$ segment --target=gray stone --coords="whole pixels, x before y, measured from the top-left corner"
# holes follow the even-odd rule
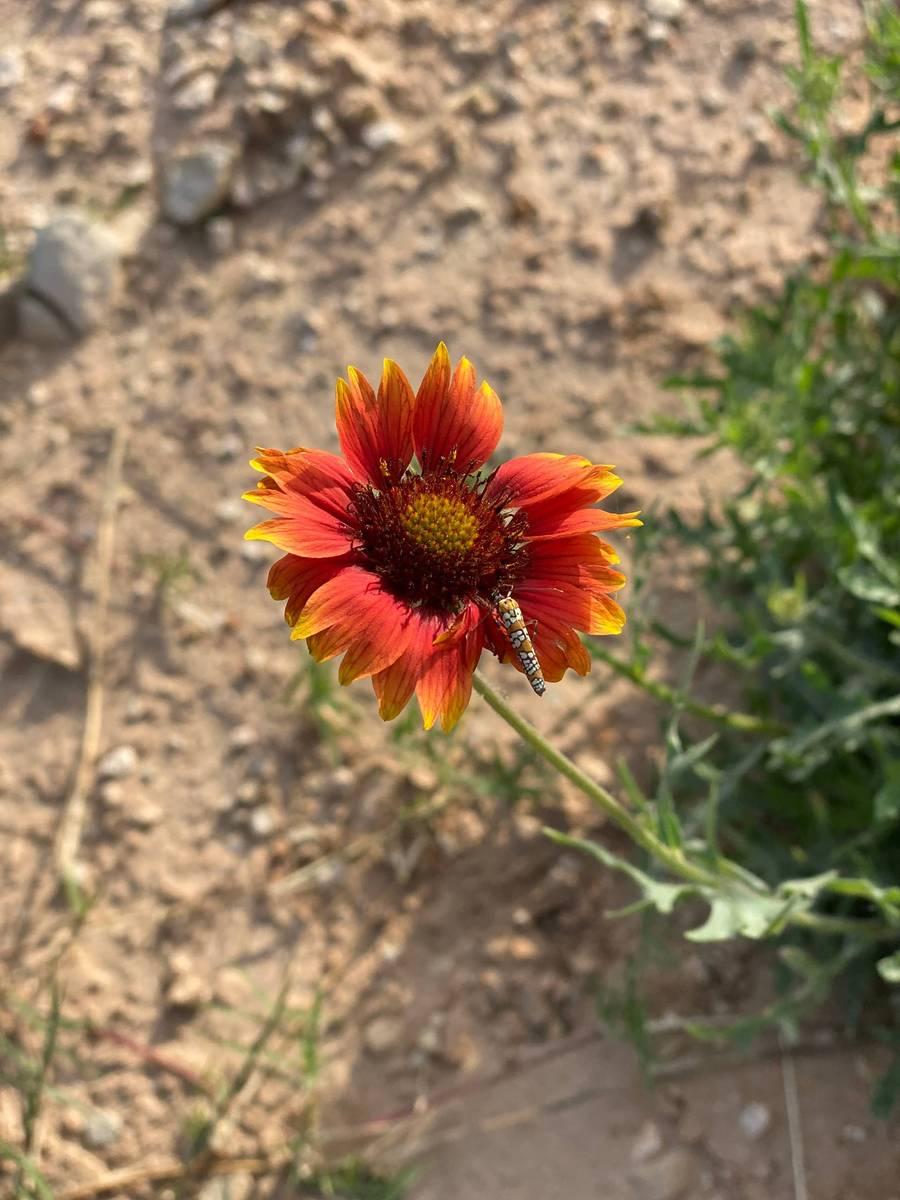
[[[210,15],[223,5],[223,0],[170,0],[166,14],[166,21],[170,24],[175,24]]]
[[[91,1112],[86,1118],[82,1137],[85,1144],[91,1149],[102,1149],[113,1145],[118,1139],[122,1131],[123,1123],[122,1119],[116,1112],[97,1110]]]
[[[124,744],[111,749],[100,761],[98,765],[98,775],[100,779],[120,779],[128,777],[134,773],[138,764],[138,753],[132,745]]]
[[[23,293],[19,296],[16,327],[25,340],[43,345],[56,345],[71,342],[74,337],[69,327],[56,316],[41,302]]]
[[[237,146],[210,141],[163,163],[161,174],[161,206],[164,217],[176,224],[190,225],[201,221],[212,214],[227,200],[238,158]]]
[[[680,1200],[684,1197],[693,1196],[698,1173],[696,1157],[684,1147],[675,1147],[661,1155],[632,1168],[629,1174],[629,1181],[635,1200]]]
[[[117,278],[118,252],[114,239],[104,230],[77,213],[60,213],[41,229],[30,254],[19,302],[19,320],[21,331],[26,337],[39,341],[57,341],[87,334],[100,323],[111,302]]]

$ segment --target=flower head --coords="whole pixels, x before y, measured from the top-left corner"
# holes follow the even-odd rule
[[[286,601],[285,616],[295,639],[303,638],[318,662],[341,654],[340,683],[371,676],[383,719],[396,717],[415,691],[427,729],[438,719],[446,731],[454,726],[469,702],[473,671],[484,648],[527,674],[537,692],[536,680],[558,681],[569,668],[586,675],[591,661],[577,633],[620,633],[626,616],[610,595],[626,582],[614,566],[619,558],[596,533],[640,524],[635,513],[614,514],[594,506],[622,483],[609,467],[595,465],[580,456],[539,453],[516,458],[487,474],[482,469],[499,442],[503,420],[500,399],[485,382],[478,388],[473,365],[465,358],[452,370],[446,346],[440,344],[415,395],[401,368],[386,359],[378,391],[353,367],[337,385],[337,426],[343,457],[314,449],[260,449],[252,465],[265,476],[245,498],[276,514],[245,535],[269,541],[286,553],[271,568],[267,585],[273,598]],[[513,622],[518,605],[523,628]]]

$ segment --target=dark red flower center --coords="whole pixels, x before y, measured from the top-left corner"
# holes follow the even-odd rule
[[[527,551],[523,540],[528,524],[524,513],[504,511],[502,499],[485,497],[486,481],[469,477],[446,465],[423,475],[409,473],[379,489],[363,484],[355,490],[352,505],[357,527],[357,547],[369,568],[380,577],[388,591],[411,605],[441,615],[456,615],[469,600],[488,605],[496,591],[506,595],[522,579],[527,562]]]

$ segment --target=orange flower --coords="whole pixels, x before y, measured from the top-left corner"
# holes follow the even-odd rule
[[[584,676],[592,663],[577,633],[620,633],[626,616],[610,595],[626,581],[612,566],[619,558],[595,533],[640,524],[635,514],[613,514],[593,506],[622,483],[608,466],[598,466],[577,455],[533,454],[513,459],[485,477],[479,473],[500,440],[503,420],[500,399],[486,383],[477,388],[474,366],[464,358],[452,371],[446,346],[440,344],[415,395],[401,368],[386,359],[377,395],[364,376],[353,368],[337,383],[337,429],[344,457],[318,450],[260,450],[252,465],[266,476],[246,498],[276,515],[247,532],[247,538],[268,540],[287,553],[269,570],[268,587],[275,600],[286,600],[285,616],[295,639],[304,638],[317,662],[341,654],[340,683],[371,675],[383,720],[395,718],[415,691],[427,729],[438,719],[445,730],[452,729],[469,703],[474,669],[484,648],[522,671],[520,656],[497,618],[498,599],[512,596],[520,606],[544,679],[558,682],[569,667]]]

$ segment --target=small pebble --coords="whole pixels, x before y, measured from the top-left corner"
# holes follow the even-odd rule
[[[249,823],[251,831],[255,837],[262,839],[269,837],[274,832],[276,825],[275,819],[269,809],[265,807],[258,807],[251,812]]]
[[[206,235],[210,248],[216,255],[225,256],[233,250],[235,245],[235,231],[234,222],[227,217],[221,216],[210,220],[206,227]]]
[[[769,1129],[771,1122],[771,1113],[767,1106],[758,1102],[751,1102],[742,1109],[739,1118],[739,1124],[742,1132],[750,1140],[758,1140]]]
[[[214,513],[217,519],[223,524],[233,524],[243,519],[248,511],[244,503],[233,497],[229,497],[222,500],[215,506]]]
[[[663,1139],[658,1126],[652,1121],[647,1121],[642,1127],[631,1147],[630,1156],[632,1163],[637,1164],[644,1163],[655,1157],[663,1149]]]
[[[648,16],[653,20],[665,22],[673,22],[678,20],[683,14],[685,6],[685,0],[645,0],[644,6]]]
[[[24,77],[24,68],[21,51],[13,49],[0,54],[0,90],[4,90],[12,87],[21,82]]]
[[[397,123],[389,120],[374,121],[363,128],[360,136],[363,143],[368,149],[376,152],[387,149],[402,143],[404,136],[403,128]]]
[[[97,1110],[92,1111],[86,1118],[82,1135],[85,1145],[92,1149],[104,1149],[114,1144],[118,1139],[122,1131],[123,1123],[122,1119],[116,1112]]]
[[[402,1037],[403,1029],[402,1023],[398,1019],[388,1016],[379,1016],[371,1020],[366,1027],[363,1038],[366,1049],[375,1056],[381,1056],[396,1047]]]
[[[236,753],[242,752],[256,745],[259,740],[259,735],[256,729],[248,724],[241,724],[232,729],[228,737],[229,748]]]
[[[125,779],[134,773],[138,765],[138,755],[136,749],[131,745],[124,744],[116,747],[107,752],[100,761],[98,768],[98,778],[103,779]]]

